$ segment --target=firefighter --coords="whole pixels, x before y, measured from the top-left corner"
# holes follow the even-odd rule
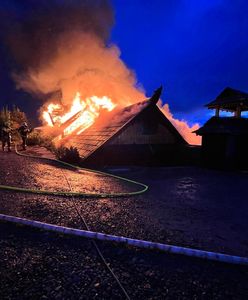
[[[6,150],[5,149],[5,145],[7,144],[8,150],[8,152],[11,152],[11,129],[9,125],[4,124],[1,129],[1,137],[2,147],[2,151]]]
[[[26,145],[28,134],[33,130],[29,129],[29,128],[26,122],[24,122],[18,129],[18,131],[22,139],[22,144],[23,150],[26,150]]]

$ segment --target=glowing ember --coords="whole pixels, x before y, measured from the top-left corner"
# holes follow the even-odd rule
[[[43,118],[46,124],[51,127],[55,126],[55,125],[59,127],[63,125],[70,119],[76,118],[72,122],[65,127],[63,131],[63,135],[65,136],[77,131],[77,135],[82,132],[94,123],[95,119],[99,116],[101,108],[106,110],[110,111],[116,106],[111,99],[105,96],[103,97],[99,97],[95,96],[89,97],[84,100],[82,100],[79,92],[77,92],[73,100],[72,105],[70,109],[67,113],[63,113],[63,105],[59,104],[50,103],[47,108],[43,113]]]

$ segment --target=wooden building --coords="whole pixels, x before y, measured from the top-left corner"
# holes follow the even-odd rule
[[[202,157],[204,164],[212,167],[231,168],[248,168],[248,119],[242,117],[242,112],[247,111],[248,109],[248,94],[228,87],[227,86],[215,100],[206,105],[209,109],[215,109],[215,116],[206,122],[204,126],[195,131],[196,134],[202,136]],[[227,117],[220,117],[220,111],[227,111],[233,113],[233,116]]]
[[[180,163],[183,159],[183,155],[188,144],[156,105],[160,97],[162,88],[159,88],[150,99],[135,104],[121,109],[115,109],[111,112],[107,112],[99,117],[94,124],[79,135],[71,135],[63,139],[62,143],[67,147],[73,146],[77,148],[83,161],[83,165],[96,165],[96,166],[129,164],[134,165],[143,164],[141,165],[175,164]]]

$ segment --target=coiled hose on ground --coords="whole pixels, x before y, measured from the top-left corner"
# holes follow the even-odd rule
[[[39,228],[46,230],[58,232],[66,234],[75,235],[93,239],[122,243],[142,248],[154,249],[166,252],[200,258],[210,260],[234,264],[248,265],[248,257],[243,257],[230,255],[214,252],[210,252],[196,249],[164,244],[141,240],[139,240],[95,232],[82,230],[55,225],[17,217],[0,214],[0,220],[16,223]],[[42,190],[37,190],[21,188],[10,186],[0,185],[0,189],[21,192],[58,195],[71,196],[94,197],[121,197],[141,194],[148,190],[148,185],[118,176],[99,171],[82,168],[57,160],[46,158],[41,158],[50,161],[55,161],[60,164],[82,170],[89,171],[119,179],[131,183],[133,183],[142,187],[139,191],[123,193],[88,193],[66,192],[58,192]],[[33,158],[40,158],[36,156],[23,154],[19,153],[16,148],[16,154]]]
[[[148,190],[148,186],[142,183],[129,179],[115,175],[96,170],[84,168],[77,166],[55,159],[39,157],[34,155],[29,155],[18,152],[16,145],[15,146],[15,150],[18,155],[26,157],[40,159],[58,163],[58,164],[79,170],[82,170],[102,175],[111,177],[119,180],[133,184],[141,187],[141,189],[137,191],[130,192],[112,193],[93,193],[75,192],[69,191],[71,192],[57,191],[41,190],[25,188],[7,185],[0,185],[0,189],[5,190],[19,192],[37,194],[49,195],[72,196],[76,197],[99,198],[105,198],[122,197],[133,196],[141,194]]]

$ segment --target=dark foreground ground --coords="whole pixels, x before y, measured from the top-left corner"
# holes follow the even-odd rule
[[[24,227],[0,223],[1,237],[0,245],[1,265],[0,298],[5,299],[125,299],[116,283],[99,259],[90,241],[84,239],[65,236],[44,232]],[[175,256],[156,252],[140,250],[132,248],[120,247],[114,244],[98,243],[105,257],[126,289],[132,299],[247,299],[248,291],[247,281],[248,277],[247,267],[236,266],[204,261],[180,256]]]
[[[244,173],[226,173],[217,171],[183,167],[179,168],[120,169],[111,171],[148,184],[150,188],[148,192],[139,196],[115,199],[74,199],[62,197],[34,195],[0,191],[0,213],[18,216],[50,223],[85,229],[76,211],[72,201],[76,203],[77,207],[88,223],[91,230],[137,238],[244,256],[248,256],[248,205],[245,191],[248,183],[248,175]],[[1,243],[0,248],[0,299],[114,299],[123,298],[118,287],[97,257],[94,249],[89,241],[70,237],[66,237],[0,222]],[[133,299],[248,299],[247,287],[248,271],[247,267],[233,266],[155,252],[120,247],[116,245],[101,243],[100,246],[110,264]],[[125,184],[116,180],[86,172],[76,172],[72,170],[62,170],[59,166],[17,156],[14,154],[2,153],[0,163],[0,184],[5,184],[45,189],[70,190],[62,172],[67,175],[75,191],[102,192],[135,190],[137,187]]]

